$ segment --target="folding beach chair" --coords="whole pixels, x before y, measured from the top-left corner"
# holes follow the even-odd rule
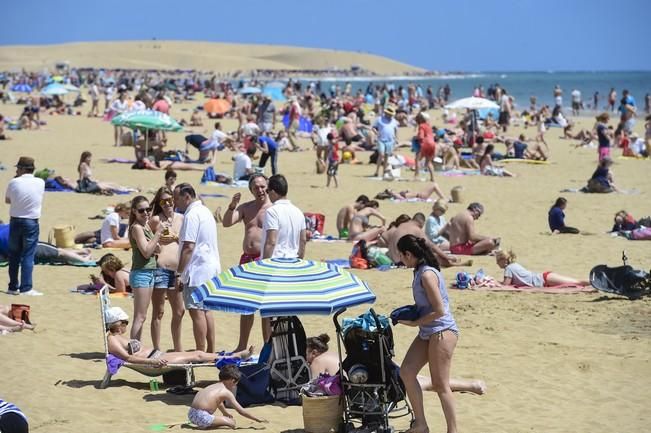
[[[122,366],[129,368],[139,373],[149,377],[157,377],[172,371],[184,370],[186,375],[185,386],[192,387],[195,382],[194,368],[201,367],[215,367],[215,363],[179,364],[168,364],[164,367],[156,367],[140,364],[125,362]],[[99,290],[100,309],[106,366],[106,372],[99,388],[103,389],[107,388],[112,377],[108,364],[109,360],[109,356],[107,334],[106,328],[105,311],[111,307],[110,303],[108,286],[106,285]]]

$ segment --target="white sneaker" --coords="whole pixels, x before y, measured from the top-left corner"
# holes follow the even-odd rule
[[[43,293],[33,289],[30,290],[25,292],[21,292],[20,294],[22,295],[29,296],[43,296]]]
[[[18,295],[20,294],[19,290],[9,290],[9,288],[6,292],[7,294],[12,295]]]

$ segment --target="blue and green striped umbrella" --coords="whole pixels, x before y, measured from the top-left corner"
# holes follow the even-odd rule
[[[366,283],[350,272],[334,264],[300,259],[265,259],[230,268],[194,290],[191,297],[197,302],[202,302],[207,309],[242,314],[251,314],[258,311],[264,317],[312,314],[329,315],[341,308],[374,302],[376,298]]]
[[[142,110],[140,111],[136,111],[126,112],[113,118],[110,122],[116,126],[122,126],[134,129],[145,129],[171,131],[179,131],[184,128],[178,122],[168,115],[154,110]]]

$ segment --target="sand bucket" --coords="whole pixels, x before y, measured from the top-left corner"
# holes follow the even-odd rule
[[[325,433],[338,432],[341,423],[343,411],[343,400],[341,396],[333,396],[311,397],[302,395],[302,401],[304,429],[307,433]]]
[[[74,235],[74,226],[70,225],[59,225],[53,227],[50,233],[49,239],[49,243],[53,243],[59,248],[75,248]]]
[[[451,192],[451,196],[452,202],[457,203],[462,203],[463,201],[463,186],[456,186],[452,188]]]

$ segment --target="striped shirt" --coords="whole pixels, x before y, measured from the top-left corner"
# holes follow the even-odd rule
[[[15,413],[20,415],[21,416],[27,421],[27,417],[25,415],[18,407],[13,404],[0,399],[0,417],[8,413]]]

